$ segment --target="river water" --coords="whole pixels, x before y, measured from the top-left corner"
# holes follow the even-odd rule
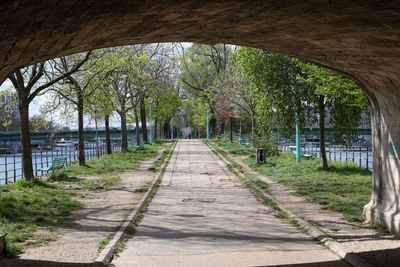
[[[73,146],[67,146],[63,147],[57,147],[47,151],[37,151],[32,153],[32,158],[34,174],[37,176],[41,176],[41,172],[37,170],[39,169],[50,167],[55,157],[63,156],[67,156],[67,165],[74,161],[78,160],[78,150]],[[0,184],[4,184],[8,182],[14,182],[22,179],[22,157],[20,153],[18,154],[0,154]],[[85,143],[85,154],[86,160],[97,156],[96,151],[96,143]],[[106,154],[106,147],[104,143],[99,143],[99,155],[103,155]],[[120,151],[120,145],[113,145],[112,147],[113,151]]]

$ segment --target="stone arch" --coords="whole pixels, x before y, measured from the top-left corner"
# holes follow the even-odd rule
[[[372,123],[374,139],[374,175],[373,192],[370,203],[364,208],[364,214],[368,220],[380,222],[400,233],[400,154],[392,148],[400,143],[400,88],[400,2],[394,1],[328,0],[290,1],[246,1],[242,0],[222,1],[207,0],[203,1],[172,1],[90,0],[50,1],[16,0],[0,2],[0,81],[4,80],[12,71],[20,67],[55,57],[97,48],[139,43],[175,41],[185,41],[205,43],[229,43],[254,47],[278,52],[301,58],[335,70],[349,77],[358,83],[370,100],[372,107]]]

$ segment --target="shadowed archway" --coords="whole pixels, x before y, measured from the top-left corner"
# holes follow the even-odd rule
[[[397,148],[400,143],[400,88],[400,3],[396,1],[362,1],[350,0],[270,1],[179,1],[79,0],[61,1],[8,0],[0,2],[0,82],[15,69],[29,64],[64,55],[98,48],[138,43],[177,41],[185,41],[205,43],[228,43],[266,49],[305,59],[337,71],[357,82],[367,95],[372,106],[372,123],[374,139],[374,182],[372,200],[363,211],[368,220],[382,222],[395,231],[400,232],[400,152]]]

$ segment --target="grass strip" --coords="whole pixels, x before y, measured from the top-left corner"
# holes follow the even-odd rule
[[[220,137],[213,138],[212,141],[213,142],[222,147],[231,154],[236,155],[249,155],[254,153],[255,149],[252,147],[241,145],[239,141],[234,141],[230,142],[229,140],[226,140],[219,136]]]
[[[256,195],[263,203],[269,206],[274,209],[279,209],[278,205],[273,199],[266,195],[257,187],[257,183],[262,185],[264,186],[260,187],[264,190],[266,187],[262,181],[258,181],[255,183],[251,182],[259,179],[254,179],[250,173],[243,172],[243,167],[230,159],[222,158],[223,156],[219,154],[220,149],[211,143],[209,142],[205,142],[215,153],[219,157],[224,161],[227,162],[226,166],[236,175],[243,185],[250,189],[252,193]]]
[[[160,158],[157,159],[152,165],[149,169],[155,172],[160,168],[166,159],[174,144],[175,143],[173,143],[169,145],[167,149],[164,150]]]
[[[282,153],[278,156],[268,157],[266,164],[257,164],[254,159],[253,151],[243,162],[251,168],[262,175],[268,176],[273,180],[296,189],[296,194],[304,196],[311,201],[323,205],[323,208],[341,212],[345,220],[352,221],[359,221],[363,220],[362,213],[364,205],[369,202],[371,196],[372,180],[372,172],[366,169],[359,167],[354,163],[344,163],[337,161],[329,161],[329,168],[326,170],[322,169],[322,161],[319,159],[310,159],[297,162],[290,152],[286,152]],[[238,142],[230,142],[217,137],[213,142],[229,152],[243,148]]]
[[[130,147],[128,151],[119,151],[109,155],[104,155],[98,159],[96,158],[92,158],[86,161],[86,165],[80,167],[76,161],[67,167],[68,171],[68,176],[73,177],[101,176],[103,177],[108,176],[113,176],[117,172],[135,169],[139,167],[141,162],[142,161],[148,158],[151,158],[156,156],[159,150],[165,147],[164,143],[165,141],[158,141],[160,142],[155,142],[151,145],[145,144],[144,149],[140,150]]]
[[[294,225],[299,228],[301,232],[305,233],[309,231],[303,227],[301,227],[297,219],[290,217],[288,213],[280,208],[279,205],[268,196],[263,193],[268,193],[269,185],[265,182],[259,179],[253,175],[249,173],[240,171],[234,167],[237,166],[242,166],[234,162],[236,165],[232,164],[232,160],[228,158],[225,158],[216,150],[223,151],[213,144],[205,140],[205,142],[210,148],[221,160],[225,162],[227,166],[238,178],[245,186],[249,188],[251,192],[257,196],[263,203],[271,207],[277,211],[276,216],[285,219],[290,223]]]
[[[78,195],[76,192],[57,189],[56,186],[48,182],[35,179],[32,181],[21,180],[13,184],[2,186],[3,193],[0,202],[0,233],[5,234],[7,240],[6,257],[14,257],[20,253],[25,245],[32,244],[34,236],[33,233],[39,226],[50,226],[63,224],[72,211],[82,208],[83,204],[71,198]],[[42,236],[41,239],[47,239]]]
[[[85,197],[81,190],[104,190],[120,179],[116,174],[122,171],[135,169],[140,166],[140,162],[147,158],[156,156],[159,150],[164,147],[161,141],[152,145],[145,145],[145,150],[132,150],[119,152],[88,160],[86,166],[80,166],[73,164],[67,167],[68,171],[68,175],[62,172],[60,172],[46,181],[37,179],[31,181],[21,180],[16,183],[2,186],[2,197],[0,201],[0,234],[6,235],[7,245],[5,257],[13,258],[22,252],[23,248],[29,245],[39,245],[47,241],[54,239],[54,235],[50,234],[47,236],[35,236],[34,233],[39,227],[43,227],[47,228],[64,224],[71,213],[76,210],[83,208],[84,204],[72,198],[77,197]],[[84,179],[76,177],[86,177],[89,176],[94,176],[99,178],[91,179]]]
[[[289,153],[283,153],[279,156],[269,157],[267,163],[262,165],[257,164],[251,159],[245,159],[244,162],[255,171],[285,185],[295,188],[298,195],[304,196],[309,200],[317,203],[323,205],[323,208],[341,212],[346,220],[351,221],[362,220],[362,213],[364,205],[369,201],[371,195],[372,181],[372,173],[368,170],[359,167],[352,163],[345,163],[330,161],[328,170],[323,170],[321,160],[315,159],[302,160],[300,163],[296,162],[294,157]]]

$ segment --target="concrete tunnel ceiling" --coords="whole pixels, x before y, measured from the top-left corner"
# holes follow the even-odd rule
[[[106,47],[140,43],[181,41],[207,43],[225,43],[249,46],[274,51],[304,59],[333,69],[350,77],[360,85],[369,98],[372,105],[372,121],[374,136],[374,183],[371,201],[365,208],[364,214],[368,220],[381,221],[390,228],[400,232],[400,153],[392,148],[400,145],[400,31],[400,1],[322,0],[296,1],[291,0],[239,1],[198,1],[192,0],[174,1],[86,0],[62,0],[46,1],[24,0],[0,1],[0,83],[16,69],[33,63],[68,54]]]

